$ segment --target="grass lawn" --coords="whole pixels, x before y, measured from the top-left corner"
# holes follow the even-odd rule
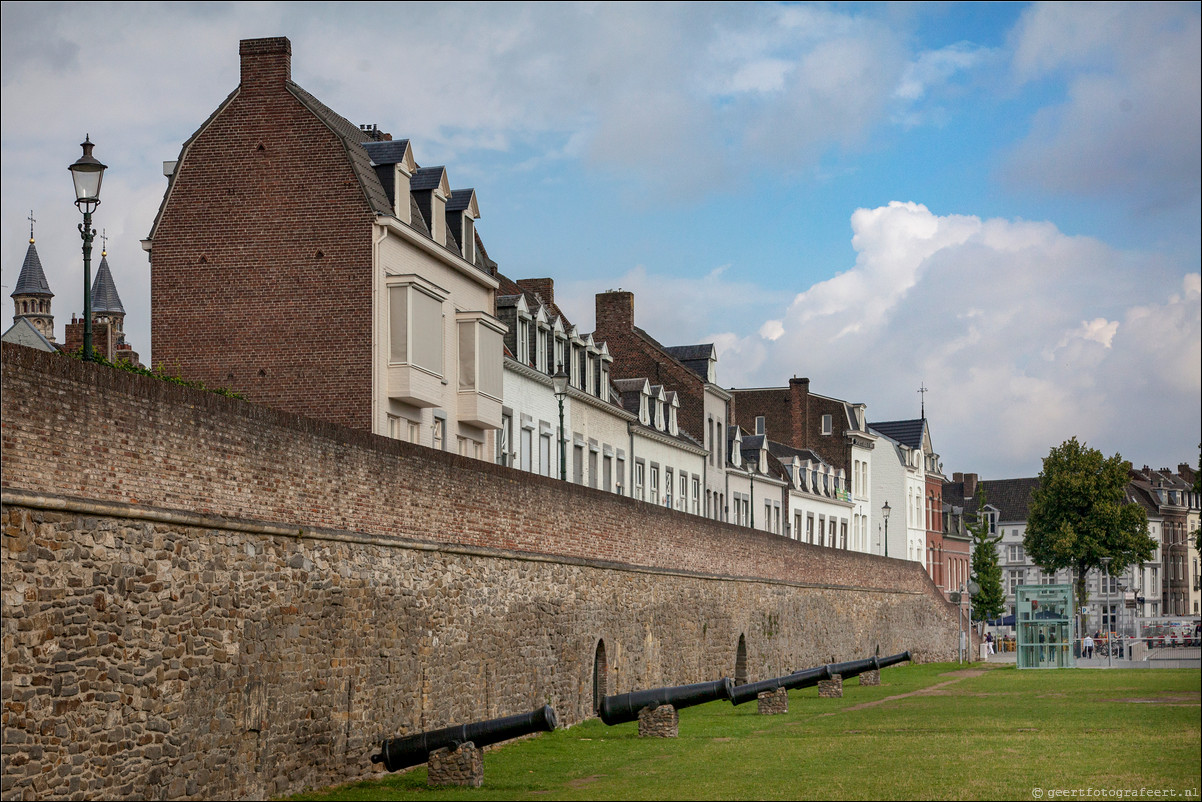
[[[1173,791],[1178,799],[1198,799],[1202,761],[1201,673],[1197,670],[1016,670],[1012,665],[960,672],[955,664],[892,667],[881,672],[881,687],[860,687],[855,679],[845,684],[843,700],[818,699],[816,687],[791,692],[788,715],[759,716],[755,704],[713,703],[681,711],[679,739],[638,739],[636,723],[607,727],[597,720],[485,751],[484,787],[478,789],[427,789],[425,767],[367,782],[291,798],[310,800],[427,799],[1051,799],[1055,789],[1100,789],[1103,793],[1084,798],[1113,799],[1118,789]]]

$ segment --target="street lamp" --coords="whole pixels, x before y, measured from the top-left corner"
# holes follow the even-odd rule
[[[1106,622],[1106,628],[1108,667],[1112,665],[1113,639],[1112,635],[1113,623],[1111,617],[1109,601],[1110,595],[1110,585],[1108,567],[1111,557],[1107,556],[1099,558],[1103,566],[1105,584],[1103,620]]]
[[[882,508],[882,512],[884,523],[884,556],[888,557],[888,522],[891,510],[890,504],[886,501]]]
[[[560,476],[561,481],[566,481],[566,445],[564,423],[564,401],[567,396],[569,377],[561,363],[558,367],[556,373],[552,375],[555,396],[558,402],[559,416]]]
[[[81,145],[84,154],[70,167],[77,197],[75,203],[83,214],[83,222],[79,227],[83,241],[84,287],[84,324],[83,359],[88,362],[93,360],[92,343],[92,309],[90,263],[93,236],[97,233],[91,226],[91,215],[100,202],[99,197],[100,187],[106,166],[92,156],[94,144],[86,134],[85,140]]]

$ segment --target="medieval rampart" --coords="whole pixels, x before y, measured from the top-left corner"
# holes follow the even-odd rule
[[[3,676],[3,797],[266,797],[370,775],[369,753],[382,737],[552,705],[567,725],[591,715],[597,657],[604,691],[701,681],[745,670],[752,680],[823,662],[910,649],[922,660],[953,657],[958,620],[918,565],[811,546],[129,374],[7,345],[3,349]]]

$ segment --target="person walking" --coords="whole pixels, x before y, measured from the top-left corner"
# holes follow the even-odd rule
[[[1088,659],[1092,659],[1095,645],[1093,639],[1090,635],[1086,634],[1082,644],[1084,656]]]

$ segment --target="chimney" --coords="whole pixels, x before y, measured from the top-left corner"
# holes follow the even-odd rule
[[[952,483],[962,483],[964,480],[964,474],[961,472],[954,472],[952,475]]]
[[[975,498],[978,481],[978,474],[974,473],[966,473],[963,475],[964,487],[964,498]]]
[[[245,91],[278,87],[282,88],[284,83],[291,80],[290,62],[291,58],[291,41],[285,37],[260,38],[240,41],[241,89]]]
[[[595,305],[596,327],[600,331],[620,333],[631,332],[634,328],[634,293],[626,291],[619,290],[599,293],[595,296]]]
[[[530,278],[528,279],[520,279],[515,282],[525,291],[531,292],[538,296],[543,303],[548,306],[554,306],[554,283],[552,278]]]

